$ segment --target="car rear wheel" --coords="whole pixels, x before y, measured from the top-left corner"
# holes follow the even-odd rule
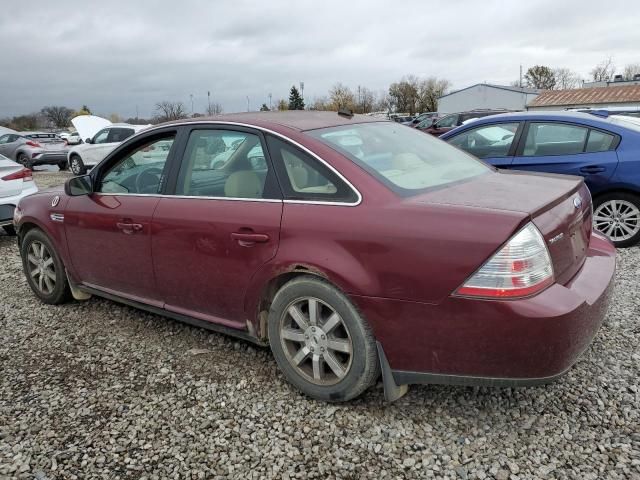
[[[22,164],[25,167],[30,169],[34,167],[28,155],[24,153],[20,153],[17,159],[18,163]]]
[[[610,193],[597,198],[594,203],[594,228],[604,234],[613,242],[615,246],[621,248],[633,246],[640,241],[640,197],[627,193]]]
[[[86,168],[80,156],[76,155],[73,155],[70,160],[70,168],[73,174],[76,175],[84,175],[86,172]]]
[[[48,237],[40,229],[33,229],[26,233],[21,245],[21,254],[24,272],[29,285],[33,291],[45,304],[61,304],[70,299],[71,294],[65,270],[61,260]]]
[[[369,326],[345,295],[326,281],[310,276],[301,276],[287,283],[276,294],[269,312],[269,340],[275,359],[289,382],[312,398],[327,401],[347,401],[360,395],[376,380],[379,372],[375,338]]]

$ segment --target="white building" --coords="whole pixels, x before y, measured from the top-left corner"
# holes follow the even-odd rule
[[[442,114],[460,112],[479,109],[486,109],[525,110],[527,104],[535,99],[542,90],[520,87],[505,86],[481,83],[459,90],[455,91],[443,96],[438,99],[438,113]]]

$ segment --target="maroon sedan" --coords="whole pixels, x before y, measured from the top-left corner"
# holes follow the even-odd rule
[[[48,191],[22,199],[14,216],[26,278],[34,293],[44,302],[54,304],[96,295],[269,346],[288,381],[313,398],[339,402],[358,396],[382,374],[387,399],[397,398],[412,383],[439,383],[463,385],[529,385],[549,381],[566,372],[589,345],[605,316],[615,268],[615,252],[610,242],[592,230],[592,208],[589,192],[579,177],[500,171],[433,137],[390,121],[326,112],[287,112],[234,115],[164,124],[135,135],[114,150],[89,175],[71,178],[63,191]]]

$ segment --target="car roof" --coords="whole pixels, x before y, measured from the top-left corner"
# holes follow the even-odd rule
[[[278,112],[254,112],[230,114],[208,117],[199,117],[167,122],[157,126],[167,126],[187,123],[212,122],[232,122],[249,124],[265,128],[272,126],[282,126],[301,131],[312,130],[352,124],[380,122],[389,122],[383,118],[361,115],[341,115],[336,112],[324,111],[312,111],[293,110]]]

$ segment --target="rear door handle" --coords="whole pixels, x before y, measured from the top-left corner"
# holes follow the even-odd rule
[[[267,234],[238,232],[231,233],[231,238],[235,240],[242,246],[251,246],[256,243],[264,243],[268,242],[270,238]]]
[[[592,165],[590,166],[581,167],[580,170],[583,173],[590,174],[601,173],[607,170],[603,167],[594,165]]]
[[[123,232],[125,234],[129,234],[127,235],[133,234],[139,232],[143,229],[143,225],[138,223],[121,222],[117,222],[116,224],[117,228]]]

